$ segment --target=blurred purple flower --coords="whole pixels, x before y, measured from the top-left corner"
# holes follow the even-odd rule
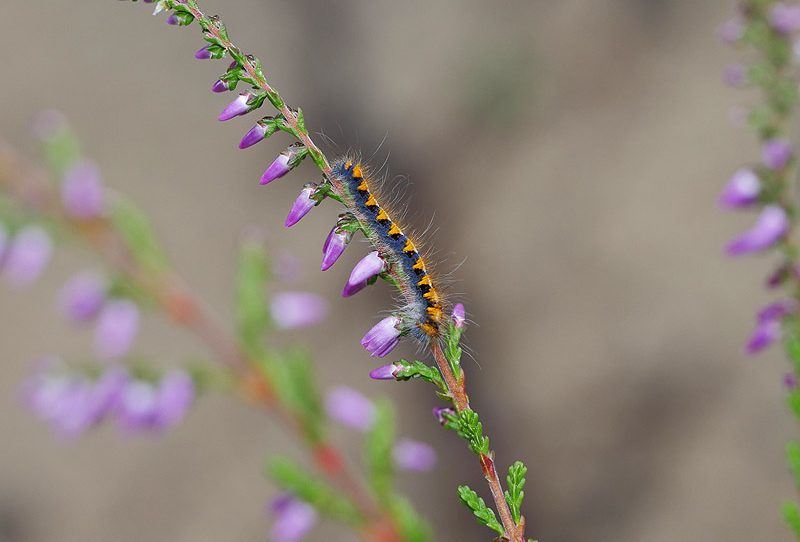
[[[358,391],[348,387],[338,387],[330,390],[326,397],[326,410],[330,418],[344,425],[360,431],[365,431],[369,429],[374,421],[375,413],[374,406],[370,400]]]
[[[220,79],[218,79],[212,86],[212,92],[219,93],[225,92],[230,90],[227,83],[224,81]]]
[[[731,45],[739,41],[744,34],[745,22],[741,16],[737,15],[724,23],[718,28],[717,34],[720,40],[724,43]]]
[[[751,336],[745,346],[745,353],[749,355],[754,355],[767,348],[780,339],[782,335],[781,325],[779,321],[771,320],[758,323]]]
[[[107,301],[99,314],[94,333],[94,351],[99,359],[117,359],[125,356],[129,351],[139,331],[140,319],[140,312],[138,306],[131,301],[123,299],[116,299]]]
[[[107,285],[106,280],[100,275],[93,271],[84,271],[70,279],[62,288],[59,297],[59,303],[62,313],[70,320],[77,322],[86,322],[96,317],[106,300]]]
[[[454,409],[449,407],[435,407],[431,410],[433,415],[440,425],[444,425],[447,421],[446,416],[455,415],[456,413]]]
[[[743,168],[734,172],[730,179],[723,189],[718,200],[719,205],[724,208],[740,208],[749,206],[757,201],[761,190],[761,182],[757,175],[751,170]]]
[[[775,170],[779,170],[784,168],[792,157],[792,146],[790,141],[780,138],[774,138],[765,142],[762,148],[762,159],[764,164],[770,169]]]
[[[271,541],[276,542],[298,542],[317,522],[318,516],[314,507],[296,498],[290,494],[284,493],[274,500],[271,507],[276,519],[271,531]]]
[[[4,258],[2,271],[7,282],[11,285],[17,287],[25,286],[35,281],[45,269],[51,258],[53,250],[53,245],[50,237],[45,230],[38,226],[27,226],[16,233]]]
[[[797,376],[793,373],[786,373],[783,378],[783,385],[788,391],[792,391],[798,388],[798,381]]]
[[[194,401],[196,392],[194,382],[188,373],[181,369],[174,369],[165,375],[160,381],[157,394],[157,408],[156,425],[160,428],[170,428],[179,424]]]
[[[797,31],[800,27],[800,5],[794,4],[790,4],[783,2],[779,2],[774,5],[770,11],[769,16],[769,23],[775,30],[781,33],[788,34]]]
[[[147,430],[156,427],[158,420],[159,408],[159,394],[156,385],[147,381],[136,379],[128,382],[121,395],[115,412],[118,425],[123,429],[132,432]]]
[[[391,352],[398,343],[401,333],[397,327],[401,322],[399,318],[395,316],[390,316],[383,319],[370,330],[361,340],[361,345],[374,357],[383,357]]]
[[[102,180],[99,169],[92,161],[84,160],[70,167],[65,174],[61,186],[61,193],[62,201],[66,214],[72,218],[80,220],[88,220],[98,217],[103,213],[104,201],[104,192]]]
[[[416,471],[429,471],[434,467],[437,461],[437,455],[434,449],[426,443],[408,439],[403,439],[397,442],[393,451],[393,455],[394,461],[398,468],[405,470]]]
[[[730,241],[726,247],[726,251],[729,255],[733,256],[762,251],[771,247],[784,236],[789,227],[788,218],[783,208],[777,205],[769,205],[764,208],[752,228]]]
[[[285,329],[295,329],[309,326],[319,323],[328,315],[328,302],[320,296],[309,292],[287,291],[276,294],[273,298],[271,305],[272,318],[278,328]]]
[[[797,312],[798,304],[796,300],[790,298],[786,298],[771,303],[761,309],[757,315],[757,322],[762,323],[775,320],[779,320],[788,315]]]
[[[745,84],[747,77],[747,68],[742,64],[736,63],[738,64],[731,64],[726,66],[723,72],[723,80],[726,85],[736,88],[737,87],[741,87]]]

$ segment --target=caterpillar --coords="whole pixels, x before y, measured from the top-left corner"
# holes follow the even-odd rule
[[[444,315],[443,298],[433,281],[423,258],[414,243],[390,216],[386,209],[380,205],[375,194],[370,188],[370,182],[365,167],[351,159],[344,157],[335,161],[332,165],[332,174],[348,193],[354,202],[353,214],[365,227],[365,234],[378,251],[398,279],[398,286],[406,304],[403,311],[409,332],[421,340],[438,338],[441,334],[441,326]]]

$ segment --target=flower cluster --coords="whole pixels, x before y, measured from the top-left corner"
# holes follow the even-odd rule
[[[723,43],[738,47],[751,46],[764,54],[750,66],[736,64],[726,68],[724,79],[733,86],[759,86],[765,94],[765,104],[752,108],[750,122],[758,130],[761,141],[761,161],[735,170],[717,200],[721,208],[732,210],[754,210],[758,213],[752,226],[731,240],[724,250],[731,257],[780,249],[784,259],[766,283],[772,289],[797,280],[797,266],[788,240],[793,224],[794,209],[791,180],[796,161],[792,143],[785,135],[785,125],[797,101],[797,84],[789,73],[796,51],[800,50],[796,37],[800,29],[800,4],[779,2],[744,2],[738,14],[720,27],[718,34]],[[765,307],[758,315],[755,329],[745,348],[746,353],[754,355],[782,338],[782,323],[797,312],[796,304],[791,300],[780,300]]]
[[[53,250],[53,243],[47,231],[38,225],[25,225],[12,234],[7,226],[0,222],[0,274],[8,285],[15,287],[22,287],[33,283],[44,271],[51,258]]]
[[[195,386],[191,377],[183,370],[175,369],[156,380],[152,380],[134,376],[121,365],[108,365],[97,375],[93,377],[84,372],[71,369],[59,359],[50,359],[40,362],[39,367],[23,386],[23,398],[26,405],[37,415],[50,424],[56,433],[65,437],[73,437],[106,420],[113,419],[120,428],[128,432],[159,431],[173,427],[181,421],[195,399]]]

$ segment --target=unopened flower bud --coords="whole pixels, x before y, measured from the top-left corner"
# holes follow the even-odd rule
[[[330,268],[338,259],[344,251],[348,244],[352,236],[349,232],[342,230],[336,225],[328,235],[323,246],[323,256],[321,270],[324,271]]]
[[[746,231],[727,244],[726,251],[729,255],[733,256],[763,251],[771,247],[784,236],[790,226],[785,210],[777,205],[769,205],[764,208],[751,229]]]
[[[368,331],[361,341],[361,345],[374,357],[383,357],[390,353],[398,344],[401,332],[398,328],[401,322],[400,318],[394,316],[390,316],[385,318]]]
[[[307,183],[294,202],[288,215],[285,221],[285,226],[290,227],[294,225],[302,219],[317,203],[312,197],[317,187],[316,183]]]

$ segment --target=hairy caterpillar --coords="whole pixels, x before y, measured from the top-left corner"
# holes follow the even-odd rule
[[[407,320],[408,332],[420,339],[434,339],[440,337],[442,320],[444,316],[443,299],[439,291],[435,286],[424,261],[413,241],[407,236],[379,203],[376,196],[370,188],[370,182],[363,166],[348,158],[341,158],[332,163],[332,174],[348,193],[355,205],[352,210],[356,217],[365,226],[365,233],[390,267],[406,304],[403,310],[404,321]]]

